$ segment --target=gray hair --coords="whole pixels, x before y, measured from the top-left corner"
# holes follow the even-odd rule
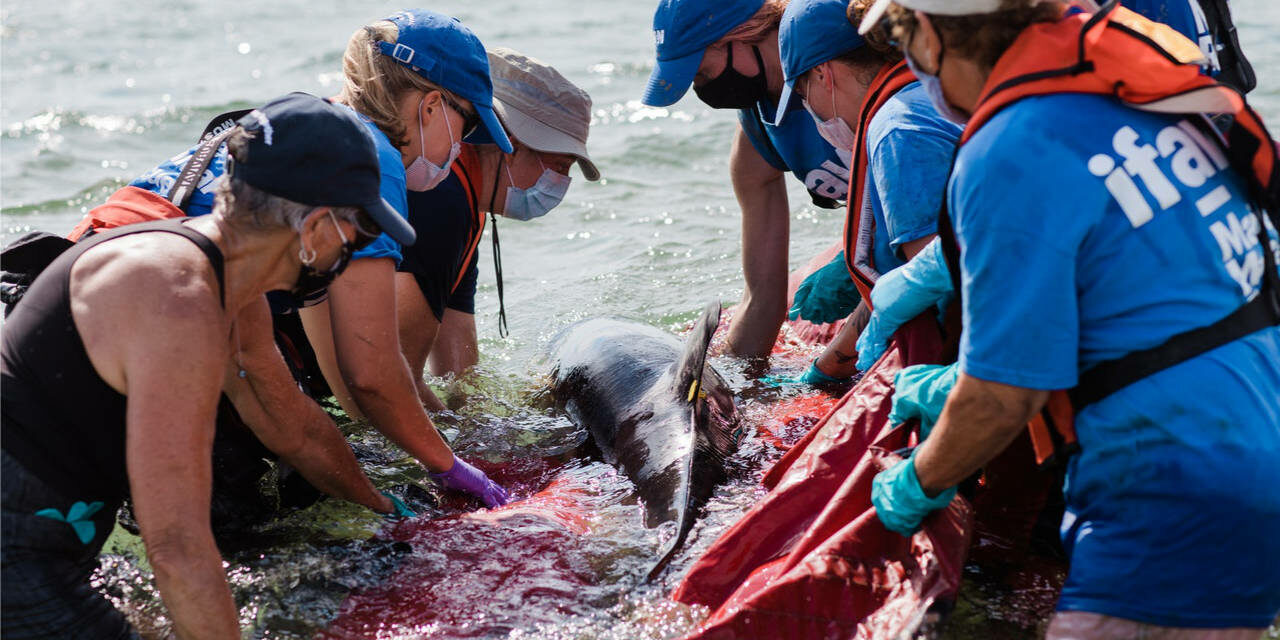
[[[251,185],[228,172],[218,184],[215,193],[215,209],[220,210],[225,220],[234,223],[244,223],[253,228],[264,230],[283,228],[299,230],[307,216],[319,207],[300,203],[266,192]],[[238,127],[227,140],[229,163],[245,156],[247,144],[254,134]],[[360,207],[345,207],[335,206],[330,208],[336,218],[359,226],[358,216],[361,211]]]

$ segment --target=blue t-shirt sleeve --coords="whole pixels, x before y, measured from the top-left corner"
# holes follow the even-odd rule
[[[1046,194],[1073,193],[1063,167],[1077,160],[1052,151],[1053,141],[1031,141],[1033,137],[1008,128],[1000,134],[1001,139],[1029,140],[1026,145],[992,144],[996,130],[989,125],[965,150],[949,189],[949,199],[961,249],[964,330],[961,339],[960,370],[979,379],[1021,387],[1048,390],[1066,389],[1076,385],[1078,373],[1079,316],[1077,299],[1076,260],[1080,242],[1090,222],[1079,214],[1088,207],[1080,201]]]
[[[870,171],[885,218],[890,245],[896,253],[901,245],[936,233],[938,217],[955,147],[955,141],[930,129],[898,126],[877,141],[870,157]]]
[[[404,171],[401,155],[390,143],[386,136],[370,122],[361,118],[369,128],[377,144],[381,173],[380,186],[382,198],[388,202],[403,218],[408,219],[408,210]],[[384,233],[369,245],[353,254],[353,259],[376,258],[392,258],[398,266],[402,259],[401,245]]]
[[[167,198],[181,172],[199,147],[197,144],[161,164],[129,183],[129,186],[137,187]],[[185,210],[188,216],[201,216],[212,212],[217,181],[224,173],[227,150],[224,143],[214,156],[190,197]]]
[[[755,108],[738,110],[738,118],[742,129],[755,150],[773,167],[778,170],[784,172],[790,171],[788,165],[775,148],[769,139],[759,115]]]

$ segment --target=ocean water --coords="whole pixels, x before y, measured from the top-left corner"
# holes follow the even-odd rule
[[[549,63],[591,94],[594,102],[590,150],[605,178],[592,184],[576,173],[565,202],[546,217],[529,223],[499,220],[510,338],[499,339],[496,324],[497,300],[489,244],[482,241],[476,315],[483,359],[477,375],[460,383],[437,381],[468,401],[439,422],[461,451],[500,465],[520,460],[544,461],[523,470],[544,481],[558,474],[580,490],[593,516],[591,541],[555,550],[582,582],[556,589],[495,586],[481,613],[391,618],[385,637],[668,638],[690,629],[703,614],[665,600],[662,586],[635,588],[646,558],[657,549],[658,535],[640,531],[626,481],[596,462],[549,462],[581,436],[549,406],[541,390],[541,352],[554,331],[580,318],[611,314],[678,331],[712,298],[735,303],[742,293],[738,213],[728,177],[728,153],[737,117],[706,108],[691,95],[666,110],[643,107],[638,98],[652,64],[651,14],[654,3],[629,0],[434,2],[430,8],[460,17],[490,46],[508,46]],[[331,96],[340,90],[342,49],[355,28],[405,7],[402,3],[277,0],[270,2],[12,0],[0,6],[0,243],[33,229],[63,233],[117,187],[191,145],[210,116],[296,90]],[[486,565],[421,554],[423,545],[467,555],[466,532],[451,531],[432,541],[405,535],[415,552],[367,540],[382,524],[355,510],[325,503],[262,535],[271,541],[270,553],[232,555],[228,568],[246,628],[253,637],[306,638],[331,623],[348,591],[380,584],[407,562],[421,562],[422,580],[446,585]],[[1280,127],[1280,4],[1268,0],[1233,0],[1241,40],[1261,80],[1250,100],[1274,127]],[[167,629],[136,542],[123,535],[100,575],[118,603],[160,635]],[[735,462],[742,474],[716,500],[675,574],[757,497],[753,476],[777,453],[758,443],[746,447]],[[1037,627],[1024,611],[979,588],[967,589],[960,637],[1024,637]],[[839,237],[844,212],[815,209],[796,181],[788,179],[792,207],[791,264],[797,266]],[[370,453],[366,463],[378,484],[401,486],[422,478],[360,424],[343,425]],[[719,361],[731,383],[744,391],[747,419],[760,419],[774,397],[751,387],[734,362]],[[416,505],[435,514],[457,511],[458,507],[422,494]],[[805,360],[799,356],[774,363],[778,373],[796,372]],[[539,489],[533,483],[516,487],[525,496]],[[362,637],[338,630],[328,637]]]

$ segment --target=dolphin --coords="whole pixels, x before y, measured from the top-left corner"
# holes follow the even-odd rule
[[[676,535],[669,541],[645,580],[653,580],[668,564],[682,544],[716,486],[726,478],[725,461],[737,448],[741,433],[734,397],[723,378],[706,363],[707,348],[719,324],[721,306],[717,300],[707,305],[682,346],[676,338],[648,325],[607,318],[588,319],[569,326],[551,341],[552,396],[573,422],[586,430],[604,460],[620,469],[635,485],[646,509],[645,524],[650,527],[676,521]]]

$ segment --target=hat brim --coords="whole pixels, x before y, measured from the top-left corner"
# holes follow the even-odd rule
[[[642,97],[642,103],[648,106],[665,107],[674,104],[683,97],[691,85],[706,51],[700,50],[688,55],[668,60],[657,60]]]
[[[864,35],[871,31],[882,18],[893,0],[877,0],[866,13],[858,28],[858,35]]]
[[[495,99],[494,109],[513,137],[522,144],[538,152],[571,155],[576,158],[585,178],[590,181],[597,181],[600,177],[600,173],[589,156],[585,144],[564,132],[545,124],[514,107],[507,105],[500,100]]]
[[[784,83],[784,85],[777,107],[776,115],[773,124],[776,127],[781,125],[790,110],[790,105],[794,94],[793,89],[795,81],[794,79]]]
[[[416,240],[416,234],[413,228],[403,216],[383,198],[379,197],[376,201],[363,204],[362,207],[379,227],[381,231],[389,236],[402,246],[412,246]]]
[[[476,110],[482,125],[479,129],[463,141],[481,143],[480,138],[487,137],[483,142],[496,144],[504,153],[512,153],[514,149],[501,123],[490,106],[477,104],[473,100],[473,106]],[[481,128],[488,136],[479,136]]]

